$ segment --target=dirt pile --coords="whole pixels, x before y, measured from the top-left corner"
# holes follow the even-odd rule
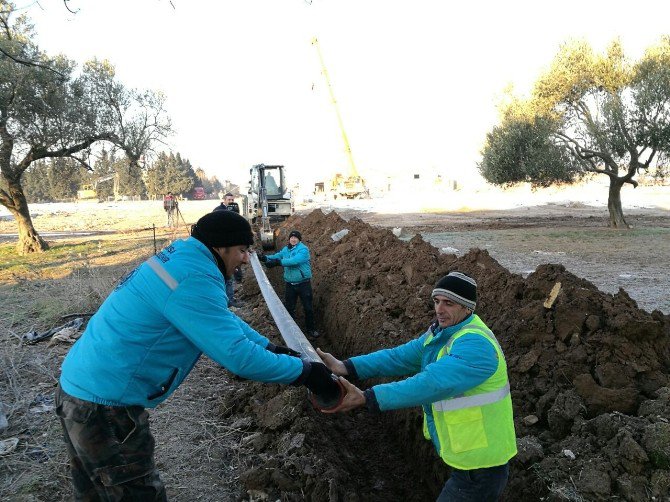
[[[478,313],[497,335],[508,360],[520,454],[514,461],[506,500],[576,500],[618,497],[627,500],[667,500],[670,486],[670,316],[641,311],[623,290],[614,295],[602,293],[594,285],[571,274],[559,265],[544,265],[526,279],[505,270],[484,251],[473,250],[461,257],[443,254],[417,236],[404,243],[387,230],[374,228],[358,220],[343,221],[336,213],[324,214],[318,210],[302,218],[293,217],[279,234],[282,243],[291,228],[299,229],[311,251],[316,311],[320,329],[325,335],[319,346],[343,358],[399,344],[418,336],[429,325],[433,314],[429,295],[435,280],[456,269],[474,277],[479,285]],[[292,500],[295,495],[314,500],[371,500],[393,499],[428,500],[435,498],[448,472],[421,435],[419,410],[406,410],[369,417],[365,412],[339,417],[320,416],[306,406],[302,394],[248,384],[248,394],[228,407],[228,413],[241,406],[251,412],[256,429],[248,443],[268,458],[244,475],[247,488]],[[245,284],[245,296],[254,308],[249,320],[262,331],[271,324],[251,278]],[[281,295],[280,271],[273,270],[270,275]],[[346,227],[350,232],[335,243],[330,236]]]

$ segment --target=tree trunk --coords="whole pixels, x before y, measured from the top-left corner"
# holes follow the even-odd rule
[[[623,185],[623,182],[617,178],[611,178],[610,182],[608,199],[609,221],[609,226],[613,228],[631,228],[626,222],[624,218],[621,201],[621,189]]]
[[[15,217],[18,227],[18,233],[19,239],[17,245],[17,252],[21,255],[37,252],[41,252],[48,249],[48,245],[39,235],[35,229],[31,219],[27,202],[20,183],[5,178],[8,188],[8,193],[11,199],[12,204],[6,207]]]

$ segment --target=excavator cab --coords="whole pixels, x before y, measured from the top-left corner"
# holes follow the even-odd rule
[[[293,214],[294,208],[290,191],[287,187],[284,172],[284,165],[271,165],[257,164],[250,169],[250,183],[245,214],[252,224],[257,225],[263,249],[271,249],[275,247],[275,236],[271,225],[285,220]]]

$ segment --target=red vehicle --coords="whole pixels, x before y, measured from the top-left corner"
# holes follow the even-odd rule
[[[203,187],[195,187],[194,190],[194,199],[197,200],[202,200],[206,199],[206,195],[205,191]]]

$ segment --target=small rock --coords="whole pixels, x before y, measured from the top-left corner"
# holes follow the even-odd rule
[[[451,247],[443,247],[439,249],[442,253],[449,254],[456,254],[460,252],[457,248]]]
[[[11,438],[4,440],[0,441],[0,456],[8,454],[15,450],[19,442],[19,438]]]
[[[250,427],[252,424],[252,418],[250,417],[244,417],[237,420],[230,425],[230,428],[235,429],[244,429]]]
[[[568,449],[561,450],[563,455],[571,460],[575,460],[576,458],[576,456],[572,451]]]
[[[263,434],[260,432],[256,432],[242,438],[240,442],[244,446],[245,446],[255,440],[260,436]]]
[[[268,500],[269,496],[267,493],[261,490],[249,489],[251,490],[247,490],[247,493],[251,498],[253,500],[265,501]]]
[[[520,373],[524,373],[528,371],[535,365],[538,360],[541,353],[540,349],[534,348],[522,356],[517,366],[516,370]]]
[[[349,229],[345,228],[331,235],[331,239],[335,242],[339,241],[341,239],[349,233]]]
[[[277,447],[279,453],[286,454],[292,450],[299,449],[303,446],[305,438],[305,434],[301,433],[293,434],[287,432],[280,438],[279,443]]]
[[[523,423],[528,426],[531,426],[535,424],[539,421],[539,418],[535,415],[529,415],[523,418]]]

